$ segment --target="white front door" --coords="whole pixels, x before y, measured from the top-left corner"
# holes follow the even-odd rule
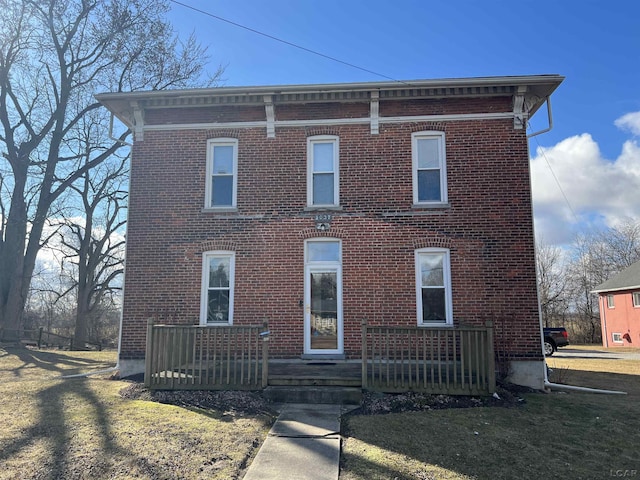
[[[307,240],[306,249],[305,282],[304,347],[304,354],[343,354],[342,293],[340,242],[336,240],[322,240]]]

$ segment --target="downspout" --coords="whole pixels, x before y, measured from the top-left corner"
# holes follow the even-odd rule
[[[549,381],[547,367],[545,359],[544,366],[544,388],[550,390],[571,391],[575,391],[587,393],[608,394],[626,395],[627,392],[598,389],[569,385],[559,384],[553,383]],[[537,253],[535,249],[535,242],[534,244],[536,283],[538,310],[540,337],[540,345],[543,358],[545,357],[544,348],[544,340],[543,323],[541,311],[539,285],[537,279],[539,278],[538,273]],[[552,111],[551,112],[550,96],[546,97],[549,126],[545,129],[526,135],[528,139],[551,130],[553,126]],[[531,203],[533,219],[533,197]],[[534,227],[534,240],[535,238],[535,224]],[[529,144],[527,141],[527,148],[529,148]],[[531,190],[531,195],[534,193]]]

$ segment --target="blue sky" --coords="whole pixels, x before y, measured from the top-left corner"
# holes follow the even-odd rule
[[[554,130],[533,139],[530,145],[537,233],[548,243],[568,244],[576,233],[595,226],[613,226],[627,217],[640,219],[640,112],[640,81],[640,2],[616,0],[495,1],[367,0],[236,0],[179,0],[187,5],[382,75],[380,76],[338,63],[264,37],[171,2],[170,20],[181,35],[195,34],[198,40],[209,48],[212,71],[219,64],[226,65],[224,86],[350,82],[537,74],[557,73],[567,78],[552,97]],[[532,131],[546,127],[546,113],[541,109],[531,122]]]

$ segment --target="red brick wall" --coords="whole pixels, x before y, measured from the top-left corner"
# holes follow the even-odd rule
[[[145,133],[144,142],[136,142],[133,152],[121,358],[141,358],[144,354],[146,321],[150,316],[169,323],[199,323],[202,252],[219,249],[236,251],[234,324],[259,324],[268,319],[272,336],[270,350],[275,357],[298,356],[303,353],[303,309],[304,239],[319,236],[340,238],[343,250],[344,347],[348,357],[359,358],[361,319],[374,323],[416,325],[416,307],[414,250],[429,246],[450,247],[454,322],[470,324],[496,323],[496,345],[506,345],[515,358],[541,359],[537,308],[527,142],[524,130],[514,130],[512,119],[431,123],[380,124],[380,135],[371,135],[369,125],[276,128],[276,138],[268,139],[264,128],[228,130],[191,130]],[[315,229],[314,212],[306,211],[306,137],[323,133],[340,136],[340,211],[334,212],[330,230],[323,234]],[[445,130],[449,209],[412,209],[411,132],[423,130]],[[238,213],[203,212],[205,190],[206,140],[217,136],[238,138]],[[419,102],[423,109],[400,102],[380,102],[388,115],[459,112],[460,102],[455,100],[449,112],[445,100]],[[494,112],[508,106],[503,98],[486,100],[485,111]],[[361,110],[348,103],[344,111],[333,112],[332,118]],[[313,107],[315,112],[343,108],[338,104]],[[287,107],[292,118],[298,118],[302,106]],[[180,118],[192,121],[189,113],[182,112]],[[480,111],[478,100],[473,100],[474,110]]]

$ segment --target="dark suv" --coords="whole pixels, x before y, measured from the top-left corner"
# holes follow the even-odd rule
[[[569,345],[567,330],[563,327],[558,328],[543,328],[544,340],[544,352],[546,356],[550,356],[556,351],[558,347],[563,347]]]

